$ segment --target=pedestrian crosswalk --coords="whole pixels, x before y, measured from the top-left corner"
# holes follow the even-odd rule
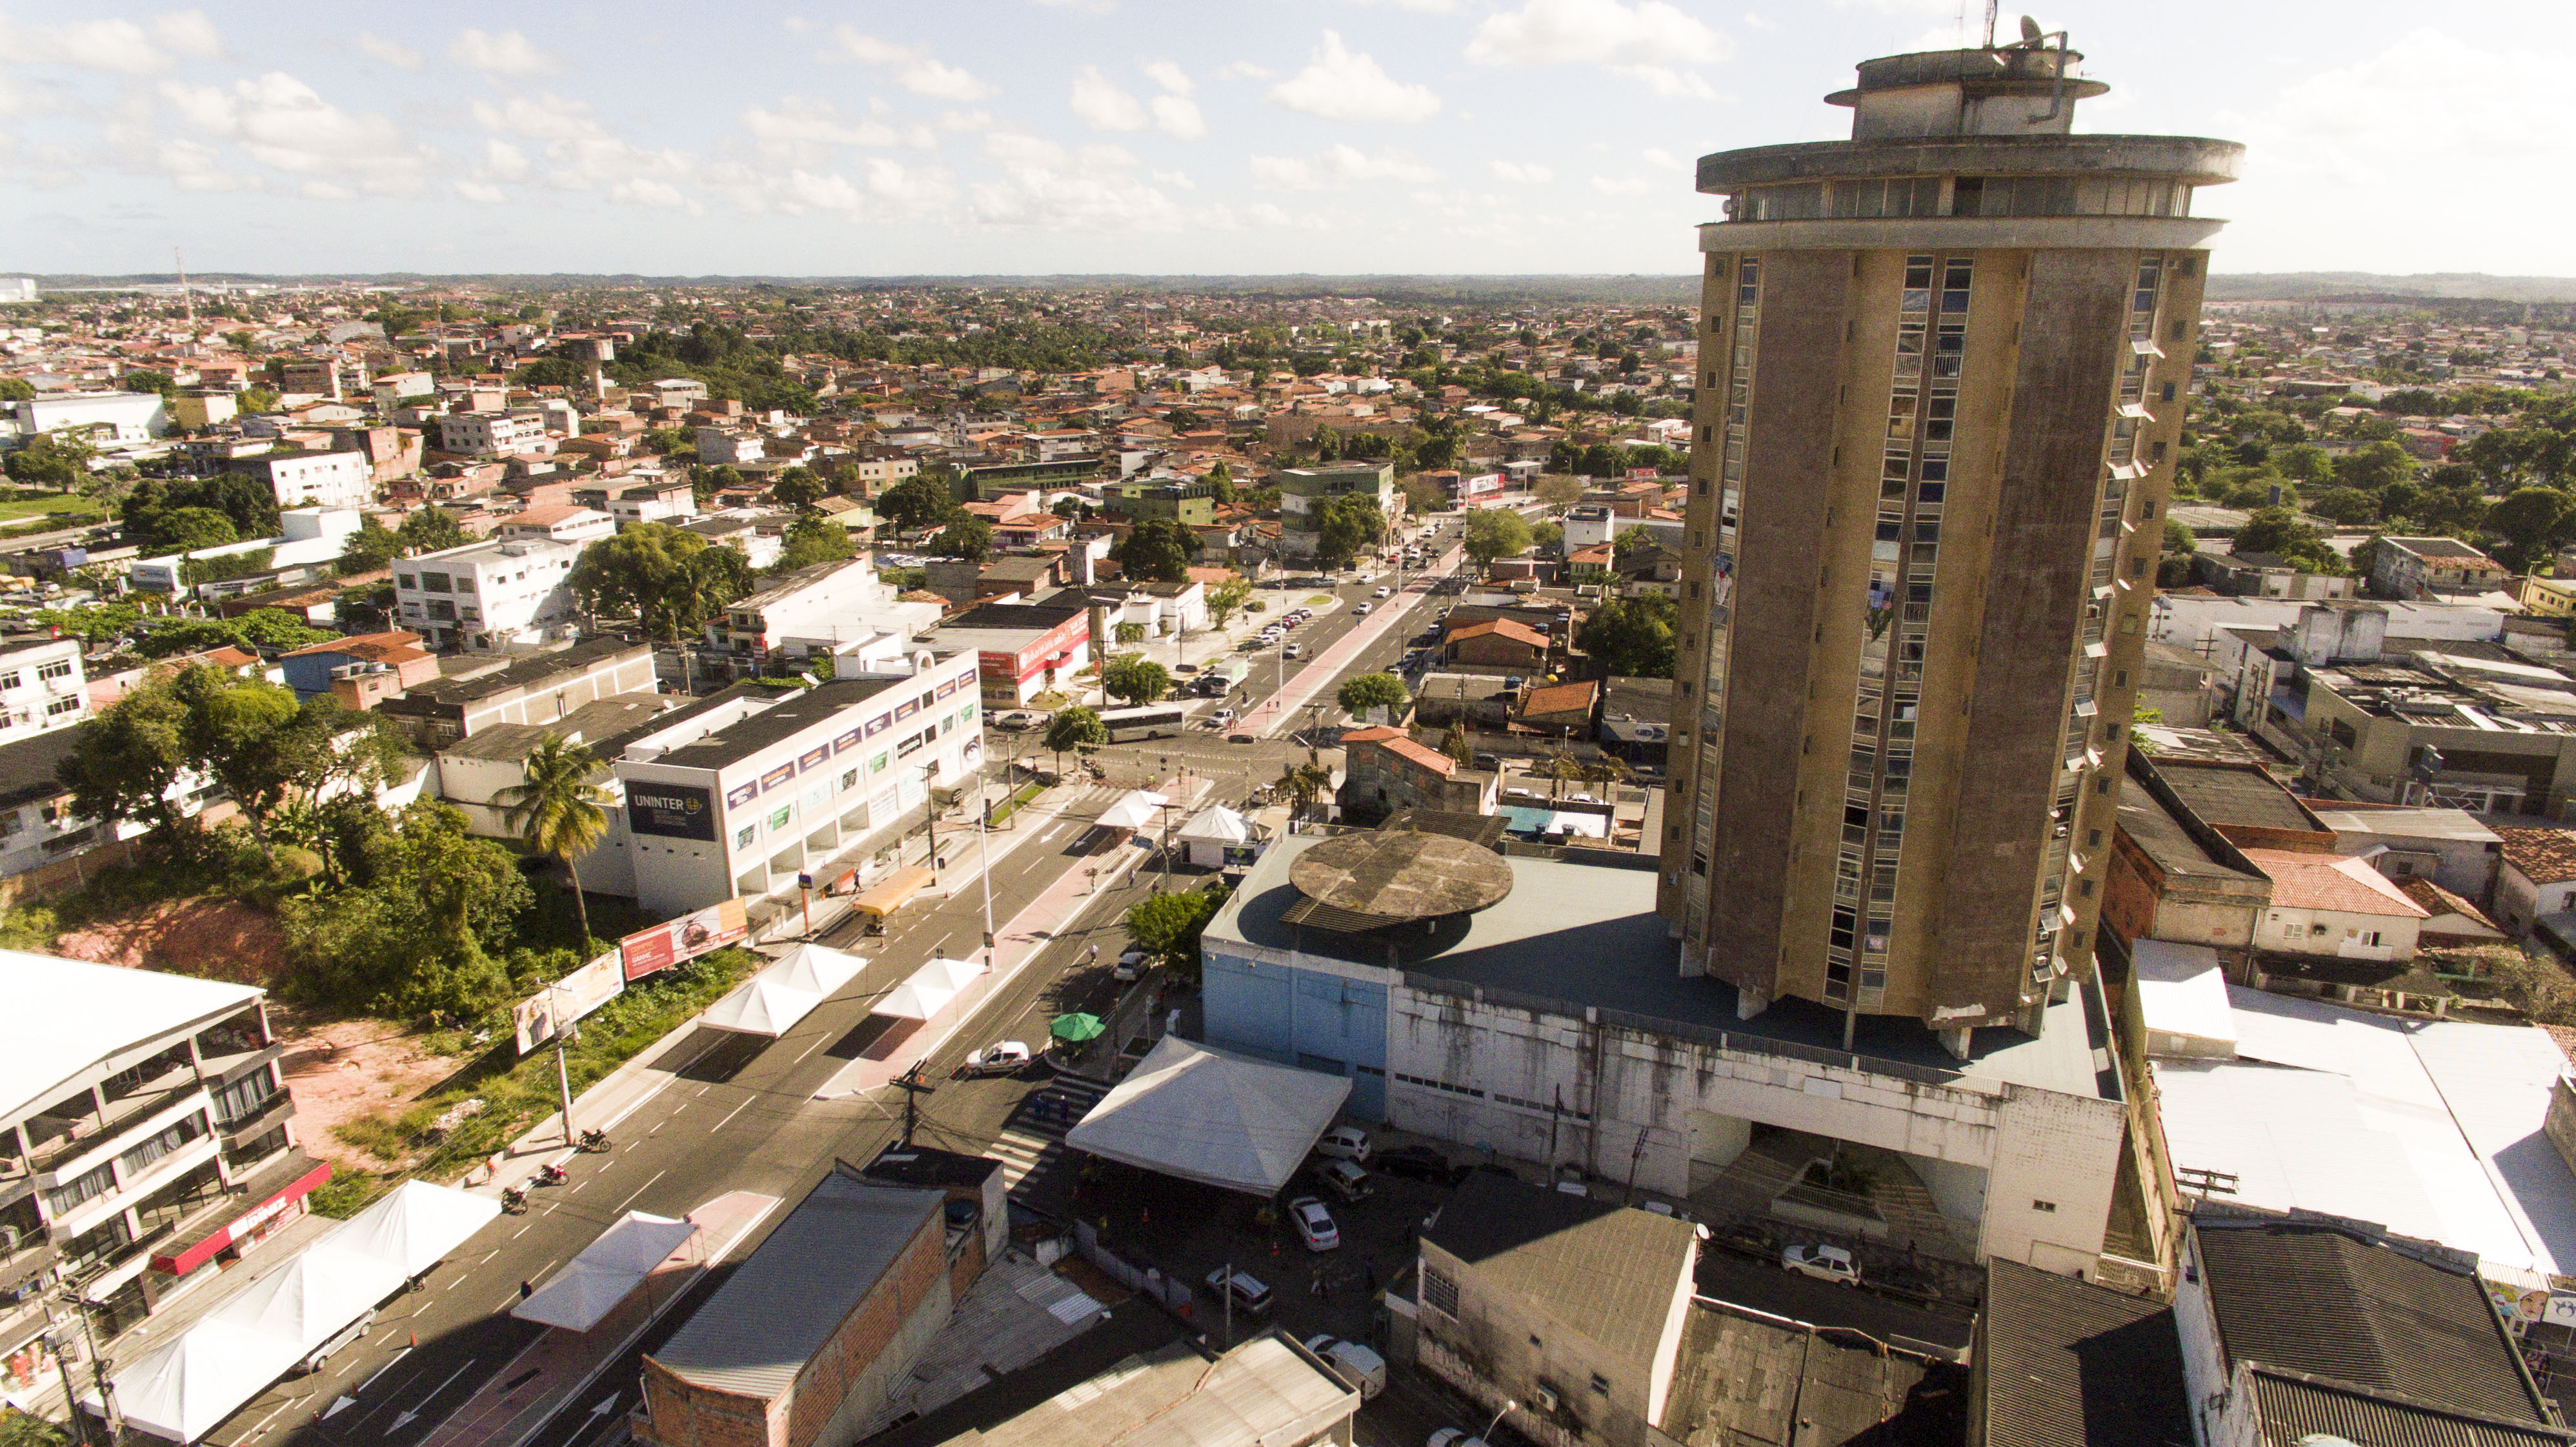
[[[1032,1202],[1051,1186],[1049,1179],[1067,1153],[1062,1137],[1108,1093],[1108,1085],[1073,1076],[1062,1076],[1026,1098],[986,1153],[1002,1161],[1005,1192],[1024,1202]]]

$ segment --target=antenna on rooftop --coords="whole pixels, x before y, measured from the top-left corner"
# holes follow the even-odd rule
[[[1984,48],[1992,51],[1995,47],[1999,0],[1987,0],[1985,11],[1984,38]]]

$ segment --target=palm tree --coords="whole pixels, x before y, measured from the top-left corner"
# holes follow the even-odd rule
[[[607,774],[605,763],[592,748],[549,732],[541,737],[524,762],[525,781],[497,792],[493,799],[503,807],[503,822],[537,852],[563,861],[571,875],[585,951],[590,935],[576,860],[596,845],[607,829],[607,794],[593,781]]]
[[[1312,802],[1330,782],[1330,771],[1319,764],[1286,765],[1276,787],[1293,801],[1292,819],[1302,822]]]

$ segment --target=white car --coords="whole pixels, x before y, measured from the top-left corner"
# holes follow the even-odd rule
[[[1326,1334],[1319,1334],[1306,1340],[1305,1345],[1310,1352],[1324,1359],[1351,1378],[1360,1391],[1364,1402],[1372,1399],[1382,1391],[1386,1382],[1386,1363],[1381,1355],[1370,1348]]]
[[[1148,952],[1141,948],[1132,947],[1123,951],[1113,969],[1113,980],[1123,983],[1135,981],[1147,966],[1150,959]]]
[[[1283,644],[1281,651],[1282,657],[1286,659],[1298,659],[1302,657],[1302,645],[1293,642]]]
[[[1331,1128],[1317,1141],[1314,1154],[1330,1159],[1344,1159],[1365,1164],[1371,1149],[1368,1133],[1360,1127],[1344,1125]]]
[[[1023,731],[1037,727],[1041,722],[1041,716],[1033,711],[1010,711],[993,719],[994,727],[1006,730]]]
[[[1848,1287],[1856,1287],[1861,1281],[1860,1269],[1848,1251],[1840,1247],[1828,1245],[1813,1246],[1791,1245],[1782,1250],[1781,1264],[1784,1269],[1813,1278],[1836,1283]]]
[[[1318,1253],[1337,1249],[1340,1243],[1338,1229],[1324,1204],[1315,1197],[1300,1197],[1289,1203],[1291,1216],[1302,1242],[1309,1251]]]
[[[1229,1275],[1227,1267],[1220,1266],[1206,1275],[1205,1284],[1209,1290],[1229,1297],[1237,1308],[1256,1314],[1266,1312],[1271,1304],[1271,1294],[1268,1287],[1246,1272],[1234,1271]]]
[[[990,1045],[967,1060],[960,1068],[960,1074],[971,1078],[989,1075],[1012,1074],[1027,1066],[1032,1058],[1028,1045],[1018,1041],[1001,1041]]]
[[[1383,599],[1391,596],[1392,588],[1387,586],[1380,586],[1374,590],[1373,597]]]
[[[1353,613],[1355,617],[1366,616],[1371,613],[1373,604],[1364,601],[1357,604],[1354,608]]]
[[[1426,1443],[1426,1447],[1487,1447],[1482,1437],[1471,1435],[1460,1429],[1445,1426],[1431,1434]]]

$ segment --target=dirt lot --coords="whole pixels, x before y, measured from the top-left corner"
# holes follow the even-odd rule
[[[203,978],[264,985],[283,954],[283,941],[275,918],[251,906],[230,900],[201,898],[169,902],[112,919],[98,920],[60,935],[53,944],[57,953],[73,958],[134,968],[148,968]]]

